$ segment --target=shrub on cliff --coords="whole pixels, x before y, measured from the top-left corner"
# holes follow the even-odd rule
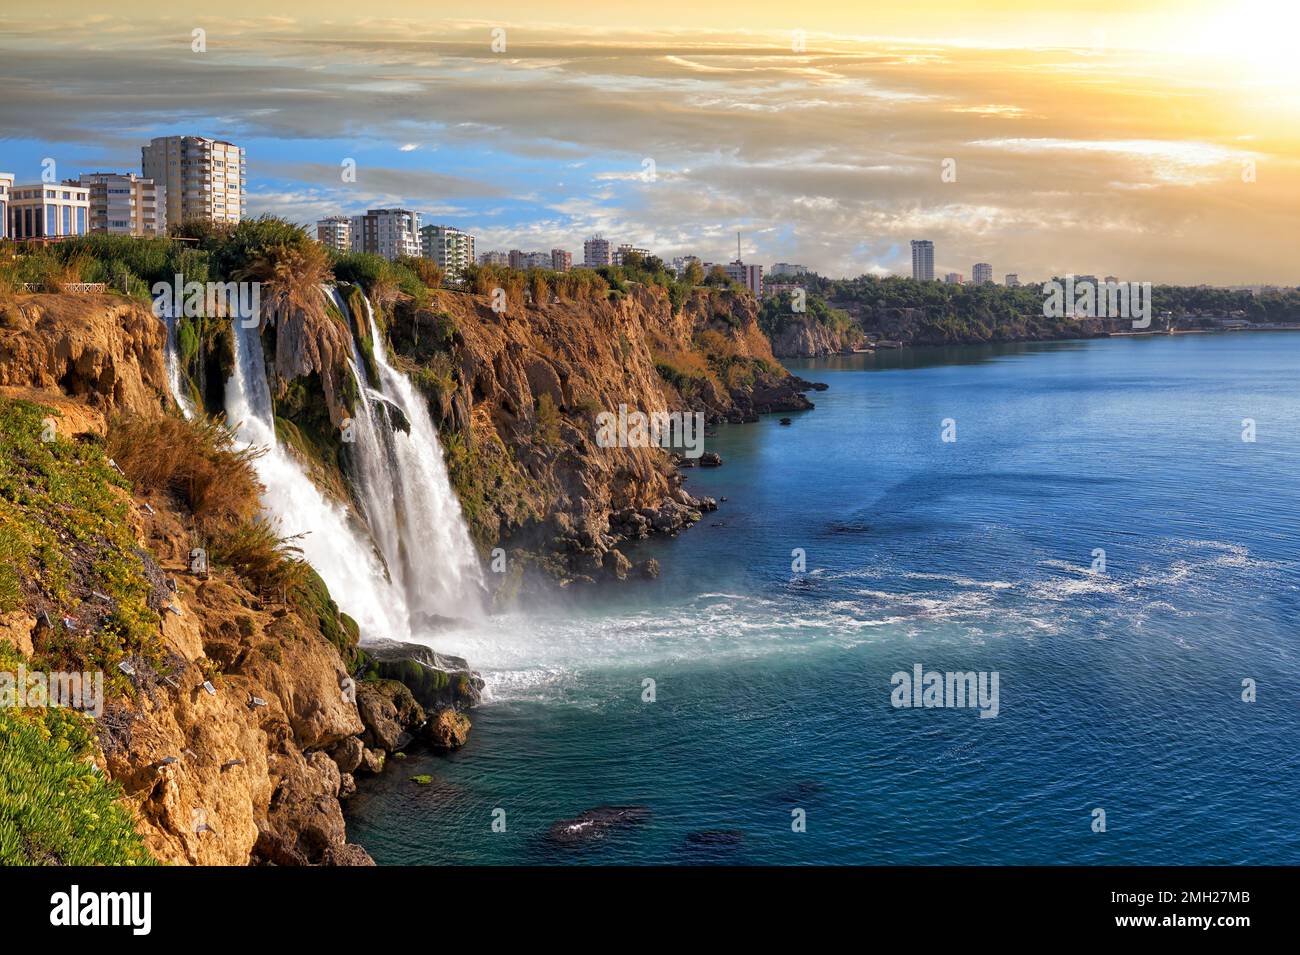
[[[120,788],[95,772],[91,762],[94,747],[83,716],[73,711],[55,708],[19,710],[0,707],[0,857],[0,865],[99,865],[124,866],[154,864],[134,826],[131,811],[122,800]],[[19,658],[0,647],[0,665],[7,670],[16,669]]]
[[[260,486],[251,462],[262,452],[258,450],[237,448],[233,431],[220,421],[199,416],[192,419],[167,417],[151,420],[140,418],[115,419],[110,425],[106,449],[132,483],[138,493],[169,491],[193,514],[198,530],[209,534],[249,521],[257,515]]]

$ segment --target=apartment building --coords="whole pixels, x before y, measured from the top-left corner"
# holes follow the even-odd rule
[[[509,265],[509,253],[502,251],[488,251],[479,255],[479,264],[486,266],[505,266]]]
[[[0,239],[9,237],[9,207],[14,180],[13,174],[7,173],[0,173]]]
[[[977,285],[993,283],[993,270],[991,264],[982,262],[973,264],[972,273],[972,282]]]
[[[81,186],[89,189],[90,209],[89,232],[148,237],[157,237],[165,234],[165,187],[133,173],[113,173],[98,172],[82,174],[78,180],[65,180],[66,185]]]
[[[962,273],[954,272],[945,273],[944,280],[945,284],[959,285],[963,284],[964,278]]]
[[[466,267],[475,264],[475,241],[474,236],[448,225],[429,225],[420,229],[422,255],[442,268],[446,276],[453,281],[460,281]]]
[[[807,272],[809,270],[805,266],[798,264],[779,262],[773,265],[769,274],[774,277],[779,276],[796,276]]]
[[[555,248],[551,250],[551,267],[554,271],[561,272],[569,272],[572,268],[572,254],[567,250]]]
[[[584,266],[588,268],[595,268],[612,265],[612,252],[610,242],[599,235],[595,235],[584,241]]]
[[[85,235],[89,230],[90,204],[89,189],[78,185],[37,183],[29,185],[16,185],[10,191],[12,197],[9,204],[9,237],[15,239],[50,238]]]
[[[729,279],[745,287],[755,295],[761,297],[763,293],[763,267],[759,265],[750,265],[739,260],[726,264],[705,262],[703,266],[706,277],[715,267],[723,269]]]
[[[1019,287],[1021,284],[1017,273],[1008,273],[1005,277],[1004,282],[1005,286],[1009,288]]]
[[[405,256],[410,257],[419,257],[421,253],[420,214],[402,209],[374,209],[351,219],[351,246],[353,251],[373,253],[390,260]]]
[[[342,254],[350,252],[352,247],[352,221],[350,217],[342,215],[334,215],[317,221],[316,226],[317,240],[323,245],[335,252]]]
[[[647,249],[636,247],[630,244],[621,244],[614,253],[612,264],[619,266],[623,265],[629,253],[639,255],[642,260],[649,257],[651,253]]]
[[[243,148],[224,141],[192,136],[155,137],[141,150],[143,178],[152,180],[161,187],[165,202],[165,227],[170,230],[191,219],[225,223],[238,223],[243,217],[246,206],[246,160]]]

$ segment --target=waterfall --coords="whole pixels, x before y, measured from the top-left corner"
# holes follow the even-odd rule
[[[416,587],[407,591],[408,603],[415,612],[462,616],[481,614],[482,570],[448,475],[440,444],[426,403],[409,379],[391,365],[370,304],[363,296],[381,393],[399,407],[409,424],[409,434],[396,433],[398,470],[404,496],[404,556],[407,562],[407,580]]]
[[[166,372],[171,393],[186,419],[193,418],[197,409],[183,387],[177,345],[177,320],[171,307],[165,307],[155,304],[155,314],[162,313],[161,317],[166,327],[167,336],[164,354]]]
[[[412,629],[417,632],[442,619],[481,616],[483,586],[480,566],[448,477],[437,435],[426,405],[405,376],[390,365],[369,301],[363,298],[378,380],[372,383],[355,339],[361,334],[361,316],[353,315],[336,287],[324,290],[345,318],[355,322],[351,371],[362,399],[354,410],[352,470],[365,516],[394,583],[403,594]]]
[[[234,323],[235,369],[226,386],[227,420],[235,424],[237,437],[247,444],[267,449],[253,463],[265,491],[262,497],[263,511],[282,536],[300,536],[294,543],[325,582],[338,606],[357,621],[365,637],[410,638],[409,617],[403,592],[391,582],[369,542],[351,526],[345,507],[326,498],[296,459],[279,445],[275,432],[273,408],[258,328],[237,319]]]

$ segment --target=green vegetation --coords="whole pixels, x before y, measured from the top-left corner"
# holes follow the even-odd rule
[[[0,569],[0,612],[20,607],[47,612],[53,628],[44,641],[44,656],[55,669],[103,669],[107,680],[118,678],[115,664],[128,653],[139,653],[152,663],[161,663],[157,610],[150,606],[152,591],[141,556],[127,524],[126,481],[111,468],[102,447],[92,442],[74,443],[58,438],[46,423],[56,412],[24,401],[0,399],[0,553],[7,557]]]
[[[0,707],[0,848],[0,865],[99,865],[122,866],[149,865],[154,863],[135,829],[130,809],[121,800],[121,790],[93,769],[94,744],[84,715],[62,708],[18,709]],[[21,659],[0,643],[0,667],[13,672]]]
[[[488,439],[472,443],[461,433],[444,426],[440,436],[451,482],[457,493],[471,536],[482,552],[495,546],[501,534],[502,522],[517,526],[541,516],[534,502],[541,496],[537,485],[518,464],[512,451],[494,434]]]
[[[178,273],[187,281],[208,282],[211,263],[207,252],[165,238],[143,239],[125,236],[95,234],[44,246],[28,246],[12,242],[0,243],[0,293],[20,291],[23,283],[31,283],[38,291],[59,292],[65,284],[84,282],[95,283],[102,282],[119,292],[145,302],[151,301],[150,288],[157,282],[173,283]]]
[[[302,564],[304,571],[301,579],[296,582],[293,600],[300,611],[313,615],[319,624],[323,636],[338,650],[348,672],[355,672],[363,661],[363,653],[358,649],[359,637],[359,627],[351,617],[341,612],[336,602],[332,599],[324,582],[310,565]]]
[[[854,325],[848,313],[842,309],[832,308],[820,294],[808,293],[804,303],[805,310],[802,314],[794,312],[794,304],[791,293],[783,293],[765,298],[760,308],[758,320],[761,329],[770,337],[780,336],[791,325],[810,320],[839,334],[850,333]]]

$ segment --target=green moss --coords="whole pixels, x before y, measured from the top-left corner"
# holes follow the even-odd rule
[[[23,605],[33,612],[44,609],[56,625],[43,641],[42,653],[59,668],[103,669],[120,688],[127,686],[114,667],[128,653],[139,653],[152,663],[162,663],[158,613],[148,605],[152,591],[141,556],[127,523],[126,481],[110,467],[98,443],[72,443],[51,434],[44,423],[56,412],[28,402],[0,399],[0,554],[7,558],[0,574],[0,607],[11,610]],[[75,622],[71,628],[62,622],[65,616]]]
[[[432,776],[428,774],[419,774],[411,777],[411,781],[419,785],[426,786],[431,784],[432,780]]]
[[[444,427],[441,437],[450,480],[459,498],[463,514],[476,545],[484,552],[495,546],[501,537],[503,526],[518,526],[531,519],[538,519],[541,515],[535,503],[541,497],[538,485],[518,464],[512,451],[494,434],[482,441],[472,444],[460,433]]]
[[[365,659],[358,648],[359,628],[353,619],[341,612],[332,598],[324,581],[314,570],[309,569],[304,583],[298,586],[293,595],[295,604],[303,611],[314,615],[325,638],[338,649],[348,672],[355,672]]]

